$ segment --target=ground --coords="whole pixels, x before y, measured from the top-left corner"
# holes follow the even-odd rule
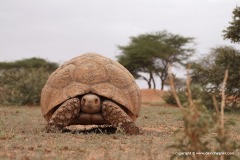
[[[152,89],[141,89],[142,101],[144,104],[149,103],[164,103],[163,97],[164,95],[165,93],[166,95],[167,91],[156,90]]]
[[[38,160],[43,159],[74,159],[107,160],[119,160],[132,159],[147,160],[151,159],[164,160],[169,159],[171,155],[175,154],[176,150],[167,148],[169,145],[174,143],[174,131],[183,128],[182,123],[182,118],[178,108],[166,106],[162,103],[157,106],[157,104],[152,105],[148,102],[143,104],[140,117],[137,119],[136,124],[140,127],[141,133],[140,135],[132,136],[126,135],[120,131],[114,134],[110,128],[108,133],[106,133],[100,128],[94,130],[95,134],[89,130],[89,126],[80,126],[81,129],[74,132],[56,133],[46,133],[44,129],[46,122],[41,113],[40,107],[26,106],[16,107],[18,106],[0,106],[0,159],[21,159],[23,160],[34,159]],[[240,141],[240,124],[236,123],[234,127],[230,128],[232,132],[231,136],[235,141]],[[227,113],[226,116],[227,122],[239,122],[240,118],[239,114],[235,113]],[[74,129],[78,127],[71,127]]]

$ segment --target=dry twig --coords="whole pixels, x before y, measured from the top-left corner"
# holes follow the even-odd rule
[[[226,136],[223,134],[225,134],[224,123],[224,114],[225,100],[226,98],[225,93],[225,89],[228,77],[228,70],[226,70],[225,73],[223,82],[222,87],[222,94],[221,109],[220,124],[220,136],[222,137]],[[221,160],[224,160],[224,155],[221,155]]]
[[[219,109],[215,95],[212,95],[213,104],[217,114],[218,116],[220,112]]]
[[[192,109],[194,106],[192,98],[191,87],[191,83],[190,72],[189,74],[190,70],[189,72],[190,68],[190,65],[188,65],[187,72],[187,95],[189,104]]]
[[[183,109],[183,107],[178,96],[177,95],[176,89],[175,88],[173,76],[172,71],[172,65],[170,64],[168,69],[168,73],[170,82],[168,83],[170,83],[171,91],[178,106],[182,111]]]

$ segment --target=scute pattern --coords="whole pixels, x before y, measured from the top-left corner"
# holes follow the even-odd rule
[[[79,83],[89,84],[93,84],[100,83],[108,81],[107,80],[106,74],[104,68],[100,65],[96,63],[92,62],[84,63],[79,66],[78,67],[75,71],[74,73],[73,80]],[[89,74],[90,73],[92,74]]]
[[[111,64],[112,65],[107,65],[109,74],[109,76],[110,80],[109,78],[111,84],[119,88],[124,88],[132,83],[133,83],[131,78],[129,77],[131,76],[126,75],[123,69],[118,67],[118,66]]]
[[[67,86],[72,82],[71,73],[72,70],[75,70],[76,66],[75,65],[69,64],[69,65],[54,72],[53,73],[51,77],[53,78],[49,79],[49,85],[53,88],[59,89],[63,88]]]
[[[137,118],[140,111],[141,97],[139,89],[137,85],[134,80],[133,76],[121,65],[119,63],[95,53],[88,53],[74,58],[69,61],[65,62],[64,64],[51,74],[47,82],[42,91],[41,96],[41,108],[44,115],[47,120],[51,119],[52,114],[51,112],[55,107],[64,102],[68,99],[76,96],[85,94],[89,93],[93,93],[98,95],[103,96],[114,101],[123,106],[129,111],[130,117],[134,120]]]
[[[72,82],[70,85],[65,88],[64,93],[70,98],[72,98],[78,95],[82,95],[86,93],[89,93],[90,91],[90,86],[86,84],[80,83]]]
[[[97,94],[97,95],[101,95],[105,97],[109,97],[107,98],[112,99],[115,93],[117,88],[111,84],[109,83],[103,83],[99,84],[96,84],[92,86],[91,87],[91,92]]]

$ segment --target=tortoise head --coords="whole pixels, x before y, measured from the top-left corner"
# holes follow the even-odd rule
[[[100,97],[94,94],[88,94],[84,95],[81,99],[81,110],[86,113],[95,113],[100,112],[101,108],[101,101]]]

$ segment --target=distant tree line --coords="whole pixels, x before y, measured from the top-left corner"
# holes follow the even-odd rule
[[[49,75],[58,67],[58,63],[52,63],[40,58],[32,58],[28,59],[25,59],[13,62],[0,62],[0,104],[3,105],[39,105],[40,101],[40,96],[42,88],[46,82]]]

